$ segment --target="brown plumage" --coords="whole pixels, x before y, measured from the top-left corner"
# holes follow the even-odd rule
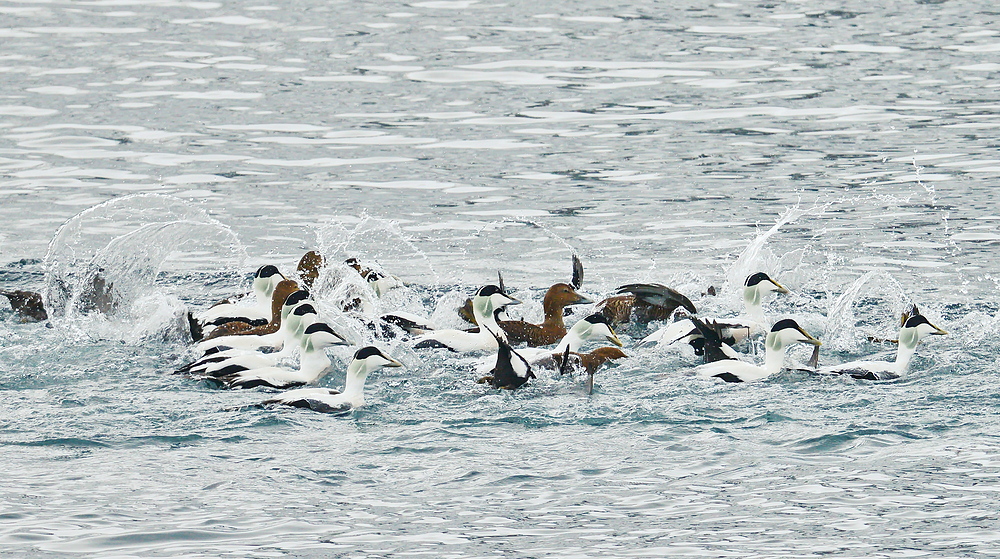
[[[592,375],[602,366],[608,361],[628,357],[620,348],[608,346],[595,349],[587,353],[568,352],[568,364],[564,366],[563,363],[564,355],[557,354],[553,354],[553,358],[558,365],[561,375],[572,369],[583,369],[587,374]]]
[[[296,270],[304,289],[311,290],[315,281],[318,278],[321,268],[325,266],[325,260],[323,256],[316,251],[309,251],[300,259]]]
[[[576,292],[572,285],[564,283],[557,283],[549,288],[543,299],[544,321],[540,324],[533,324],[523,321],[499,321],[499,325],[507,335],[510,344],[526,343],[531,347],[537,347],[557,343],[565,336],[567,331],[564,321],[564,310],[567,306],[579,304],[591,303],[592,301]]]
[[[19,290],[0,290],[0,296],[4,296],[8,299],[15,314],[21,322],[37,322],[47,320],[48,316],[43,304],[42,296],[39,293]]]
[[[605,316],[612,325],[616,325],[633,322],[638,323],[644,323],[657,320],[667,320],[677,308],[682,307],[693,313],[697,312],[695,306],[688,298],[671,288],[658,284],[631,284],[622,286],[617,289],[618,294],[601,301],[597,306],[598,311]]]
[[[239,321],[223,324],[202,339],[209,340],[224,336],[241,335],[257,335],[272,334],[279,329],[281,321],[281,310],[285,300],[289,295],[298,290],[298,285],[295,281],[286,279],[278,283],[273,292],[271,302],[272,317],[267,324],[255,327],[251,326],[244,322]]]

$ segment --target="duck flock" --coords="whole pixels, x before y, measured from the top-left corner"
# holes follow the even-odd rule
[[[662,325],[629,350],[642,352],[651,347],[689,344],[700,362],[693,367],[695,374],[728,382],[751,382],[768,378],[785,368],[785,349],[798,342],[815,347],[809,363],[799,370],[826,375],[843,375],[866,380],[890,380],[904,374],[919,342],[926,336],[947,334],[929,322],[915,306],[903,314],[897,341],[898,347],[895,361],[864,360],[818,367],[820,341],[788,317],[769,323],[761,305],[771,295],[789,291],[763,271],[748,275],[743,286],[744,315],[736,317],[701,317],[690,299],[666,285],[646,283],[623,285],[613,295],[596,303],[578,292],[583,282],[583,264],[574,254],[572,281],[551,285],[542,299],[543,318],[539,323],[510,319],[506,310],[521,302],[508,293],[500,273],[496,284],[483,285],[455,313],[470,323],[463,329],[438,329],[426,318],[400,310],[377,316],[365,297],[347,297],[339,303],[343,311],[365,316],[364,324],[376,340],[399,339],[414,350],[456,352],[474,357],[478,381],[497,389],[517,389],[542,374],[573,378],[584,375],[587,394],[593,391],[594,374],[607,362],[626,357],[615,328],[655,322]],[[331,321],[322,321],[310,293],[322,271],[336,265],[343,274],[356,274],[377,298],[404,284],[400,279],[365,265],[355,258],[333,264],[313,250],[302,257],[294,274],[286,276],[274,265],[262,265],[253,275],[251,292],[217,303],[197,313],[188,313],[188,324],[198,358],[179,367],[175,372],[226,389],[267,388],[273,396],[256,405],[268,407],[290,406],[337,414],[365,405],[364,386],[368,375],[382,368],[404,366],[384,349],[371,345],[357,349],[348,365],[343,390],[314,387],[332,367],[326,348],[352,345],[348,340],[362,338],[357,333],[338,331]],[[1,291],[25,320],[40,311],[40,296],[36,301],[25,292]],[[572,305],[594,304],[594,312],[567,327],[565,320]],[[763,337],[763,362],[747,349]],[[583,353],[583,346],[596,343],[604,345]]]

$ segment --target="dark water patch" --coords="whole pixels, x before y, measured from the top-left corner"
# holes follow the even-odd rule
[[[812,454],[829,453],[836,452],[855,447],[859,441],[863,440],[876,446],[893,446],[906,441],[921,440],[927,438],[906,431],[883,429],[860,429],[844,432],[813,437],[785,444],[794,448],[799,452]]]
[[[110,448],[113,444],[88,439],[72,438],[57,438],[53,439],[48,439],[24,442],[9,442],[5,444],[17,446],[45,447],[50,446],[62,446],[72,448]]]

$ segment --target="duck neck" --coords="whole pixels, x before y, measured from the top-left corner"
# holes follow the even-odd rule
[[[914,329],[904,328],[900,330],[899,337],[897,355],[894,364],[894,373],[901,375],[906,371],[907,367],[915,352],[919,340]]]
[[[764,324],[766,321],[762,307],[762,303],[763,295],[757,286],[745,287],[743,292],[745,308],[746,313],[748,317],[757,322]]]
[[[323,376],[331,364],[331,362],[324,349],[317,349],[310,346],[310,350],[304,350],[300,357],[300,371],[306,383],[313,383]]]
[[[475,317],[480,328],[480,334],[484,337],[492,338],[494,334],[504,341],[508,341],[505,333],[499,325],[496,319],[495,313],[491,310],[485,313],[474,307]]]
[[[363,361],[355,360],[349,364],[346,375],[345,386],[343,392],[344,396],[351,398],[363,398],[364,385],[369,371],[367,369]]]
[[[575,330],[571,329],[562,339],[554,351],[556,353],[562,355],[566,350],[568,346],[570,352],[577,352],[586,340]]]
[[[564,314],[565,304],[560,300],[554,290],[556,288],[550,288],[543,300],[543,308],[544,316],[543,325],[548,326],[552,326],[565,329]]]
[[[769,333],[765,342],[765,359],[763,368],[768,376],[778,373],[783,366],[786,350],[784,345],[775,333]]]

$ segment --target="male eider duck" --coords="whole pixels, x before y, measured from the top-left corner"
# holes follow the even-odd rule
[[[497,322],[495,313],[510,305],[518,304],[521,302],[505,294],[498,286],[490,284],[481,288],[473,299],[473,309],[480,328],[478,332],[471,332],[449,329],[432,331],[421,335],[416,338],[415,348],[435,348],[442,347],[457,352],[468,352],[497,349],[496,336],[491,332],[498,332],[500,337],[505,337]]]
[[[620,286],[616,291],[617,295],[605,299],[596,305],[596,310],[604,314],[612,325],[631,323],[646,323],[657,320],[668,320],[675,310],[681,307],[692,313],[696,313],[696,307],[687,297],[673,289],[661,284],[636,283]]]
[[[278,332],[282,321],[282,311],[285,302],[290,295],[299,290],[297,283],[291,280],[282,280],[274,289],[271,299],[271,318],[267,324],[254,327],[242,322],[229,322],[218,327],[200,341],[197,346],[200,351],[204,351],[211,347],[222,345],[229,345],[233,347],[248,347],[253,348],[267,346],[278,347],[283,339],[283,335]],[[249,345],[258,341],[249,339],[234,342],[232,338],[245,338],[267,337],[265,341],[254,346]]]
[[[486,329],[495,336],[498,352],[496,357],[495,364],[489,375],[478,380],[477,383],[489,383],[493,388],[513,390],[522,386],[530,380],[536,377],[529,362],[506,342],[501,335]]]
[[[583,266],[579,257],[575,253],[572,256],[572,272],[571,279],[569,283],[570,288],[575,292],[581,289],[583,282]],[[466,300],[462,307],[458,309],[458,315],[469,323],[476,324],[472,309],[472,298]],[[546,304],[548,298],[558,299],[567,295],[558,295],[551,292],[558,287],[568,285],[563,283],[558,283],[551,287],[543,299],[543,310],[545,313],[545,320],[550,322],[549,315],[549,310]],[[568,306],[579,304],[588,304],[593,302],[589,300],[572,303],[565,303],[559,311],[563,314],[570,314]],[[503,280],[502,273],[498,272],[499,284],[502,291],[507,292]],[[506,318],[500,318],[501,325],[504,321],[514,322],[518,321],[510,321]],[[512,339],[510,343],[514,344],[521,343]],[[553,305],[558,304],[557,300],[552,302]],[[562,330],[566,331],[564,325]],[[554,341],[547,343],[556,343]]]
[[[308,303],[299,303],[283,322],[279,332],[285,333],[281,351],[270,353],[263,353],[250,349],[231,348],[225,349],[220,348],[216,351],[210,350],[199,359],[178,369],[175,373],[182,374],[211,374],[228,366],[236,365],[246,368],[255,368],[275,366],[282,361],[297,355],[305,339],[305,329],[318,321],[318,315],[314,307]]]
[[[765,341],[765,358],[763,367],[736,359],[727,359],[701,365],[694,369],[699,376],[720,378],[727,382],[750,382],[764,379],[779,372],[782,368],[787,347],[794,343],[804,343],[820,346],[821,342],[806,332],[793,319],[784,319],[777,322],[768,334]]]
[[[929,335],[947,335],[946,331],[930,323],[927,318],[920,314],[915,305],[899,332],[897,356],[894,361],[881,361],[861,360],[818,368],[816,373],[832,375],[848,375],[856,379],[873,380],[889,380],[898,378],[905,373],[920,341]]]
[[[789,290],[762,272],[758,272],[747,277],[743,291],[745,316],[731,319],[716,319],[724,342],[730,345],[738,343],[748,338],[763,335],[768,331],[769,323],[763,312],[762,301],[770,292],[788,294]],[[689,319],[685,318],[661,328],[640,341],[638,347],[652,344],[667,345],[683,340],[694,346],[697,354],[701,354],[702,337],[697,327]]]
[[[238,321],[254,326],[260,326],[265,324],[271,319],[271,305],[272,295],[279,282],[286,279],[274,265],[263,265],[255,272],[251,292],[246,298],[253,297],[251,305],[233,303],[228,300],[221,301],[194,317],[203,329],[212,326],[218,326],[230,322]]]
[[[364,386],[368,374],[384,367],[402,367],[401,363],[386,355],[374,346],[368,346],[357,351],[348,366],[344,390],[340,391],[324,388],[305,388],[293,390],[280,394],[275,398],[264,401],[261,405],[279,405],[306,408],[319,412],[330,413],[342,413],[365,405]]]
[[[555,349],[535,348],[525,348],[517,351],[534,367],[556,371],[559,367],[558,358],[566,351],[573,353],[578,352],[584,343],[589,341],[610,342],[619,347],[623,345],[604,315],[598,313],[594,313],[577,322],[563,337]],[[476,370],[485,371],[489,366],[488,357],[479,362]]]
[[[222,382],[228,388],[252,388],[262,386],[273,388],[284,389],[317,382],[329,369],[331,362],[324,349],[337,345],[349,345],[325,323],[317,322],[305,329],[301,346],[299,370],[295,370],[274,366],[258,368],[250,368],[234,365],[204,375]]]

